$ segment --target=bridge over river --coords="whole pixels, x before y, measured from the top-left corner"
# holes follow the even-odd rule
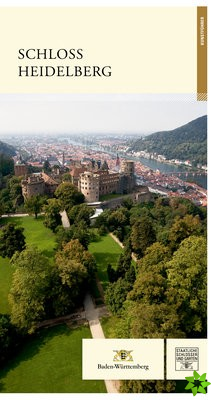
[[[186,171],[168,171],[164,172],[161,172],[165,175],[178,176],[183,176],[181,177],[185,176],[187,177],[190,176],[192,177],[197,176],[207,176],[207,174],[204,170],[204,172]]]

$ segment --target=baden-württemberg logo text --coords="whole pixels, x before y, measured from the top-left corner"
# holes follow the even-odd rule
[[[133,357],[131,353],[134,351],[132,350],[126,350],[122,349],[124,350],[113,350],[114,354],[115,352],[113,359],[114,364],[106,364],[108,363],[103,364],[99,363],[97,367],[99,369],[143,369],[147,371],[149,370],[149,365],[143,365],[139,363],[135,364],[133,364]],[[123,364],[122,362],[126,362],[128,364]],[[119,364],[115,363],[118,362],[119,362]]]
[[[160,380],[164,379],[164,339],[83,339],[82,354],[82,363],[83,369],[82,378],[88,380],[92,379],[109,380],[127,380],[131,379],[135,380],[148,379],[155,379]]]
[[[139,364],[121,364],[123,363],[117,364],[102,364],[98,363],[97,366],[98,369],[140,369],[144,370],[149,371],[149,365],[144,365],[137,363]]]

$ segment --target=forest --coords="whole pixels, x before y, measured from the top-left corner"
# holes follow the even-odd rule
[[[195,166],[199,163],[203,165],[207,165],[207,116],[204,116],[192,121],[187,124],[173,130],[154,133],[136,141],[130,144],[129,150],[138,151],[145,151],[149,153],[154,153],[163,155],[169,160],[174,159],[178,159],[182,161],[188,160],[192,162],[193,166]]]

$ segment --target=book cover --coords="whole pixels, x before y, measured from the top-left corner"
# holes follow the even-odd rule
[[[210,378],[207,363],[207,61],[207,5],[99,5],[56,4],[47,6],[0,6],[1,61],[0,73],[0,303],[0,395],[25,393],[62,396],[67,393],[71,396],[96,394],[155,394],[159,397],[207,394]]]

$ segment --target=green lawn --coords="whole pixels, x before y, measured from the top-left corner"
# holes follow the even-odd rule
[[[101,240],[98,242],[94,242],[89,245],[89,250],[94,256],[96,260],[98,272],[98,276],[104,290],[106,288],[108,281],[107,269],[107,265],[111,263],[112,267],[116,267],[118,260],[119,256],[123,250],[122,249],[109,235],[104,235],[106,236],[101,236]]]
[[[43,253],[45,255],[50,258],[53,257],[54,252],[55,240],[55,236],[53,232],[49,229],[45,227],[43,223],[45,217],[40,216],[36,219],[31,216],[27,217],[21,217],[7,218],[5,222],[13,222],[20,226],[24,227],[24,233],[26,237],[26,241],[27,245],[33,245],[38,247]]]
[[[1,219],[1,224],[5,224],[10,221],[15,223],[20,226],[24,227],[24,233],[26,237],[26,241],[27,245],[33,245],[38,247],[43,253],[43,254],[51,259],[54,254],[55,239],[55,235],[48,229],[44,226],[43,221],[43,217],[39,217],[37,220],[33,217],[18,217],[12,218]],[[9,313],[8,295],[11,283],[12,275],[13,270],[9,263],[8,258],[4,259],[0,256],[0,313]]]
[[[94,381],[96,380],[85,381],[81,379],[82,369],[81,363],[82,353],[81,347],[82,345],[82,338],[91,338],[89,327],[82,327],[71,329],[64,325],[61,325],[53,328],[44,329],[38,333],[36,337],[31,338],[14,360],[10,361],[7,366],[0,373],[0,392],[9,393],[25,393],[29,392],[38,393],[95,393],[105,393],[106,389],[103,381]]]

